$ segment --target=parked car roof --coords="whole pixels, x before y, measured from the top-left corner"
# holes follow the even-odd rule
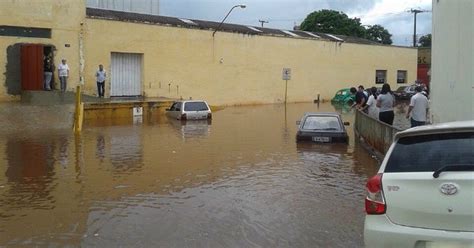
[[[322,115],[327,116],[340,116],[340,114],[335,112],[307,112],[303,115],[306,116],[312,115],[317,116],[319,115],[324,116]]]
[[[468,121],[460,121],[443,123],[431,125],[426,125],[408,129],[404,131],[397,133],[395,137],[397,139],[403,137],[420,135],[434,133],[450,132],[469,131],[474,131],[474,120],[470,120]]]

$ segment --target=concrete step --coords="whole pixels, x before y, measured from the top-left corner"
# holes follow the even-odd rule
[[[37,106],[28,104],[14,103],[2,103],[0,106],[0,119],[2,120],[0,123],[0,133],[17,133],[32,132],[54,130],[72,130],[75,108],[74,104],[69,104],[42,106]]]
[[[67,91],[69,92],[63,92],[56,90],[50,91],[26,91],[22,92],[21,98],[21,102],[25,104],[35,105],[38,106],[51,105],[70,104],[74,104],[75,100],[75,92]],[[82,94],[82,101],[85,102],[92,101],[96,101],[97,97],[90,96],[88,95]]]

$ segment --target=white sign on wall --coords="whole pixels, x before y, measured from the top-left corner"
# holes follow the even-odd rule
[[[134,107],[133,110],[133,114],[134,118],[136,116],[142,116],[143,114],[143,108],[141,107]]]
[[[282,75],[282,79],[285,80],[290,80],[291,78],[291,68],[283,68]]]

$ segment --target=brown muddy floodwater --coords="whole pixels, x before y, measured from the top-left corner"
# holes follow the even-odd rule
[[[2,136],[0,144],[0,246],[97,247],[359,247],[363,245],[364,187],[367,178],[376,172],[378,164],[358,143],[354,143],[352,127],[348,127],[352,142],[348,145],[325,145],[309,144],[299,145],[295,144],[296,122],[306,111],[335,111],[331,104],[309,104],[302,104],[231,107],[214,113],[212,123],[205,121],[182,123],[160,116],[142,123],[134,123],[130,119],[87,124],[80,136],[73,136],[69,130],[30,134],[18,132]],[[353,123],[353,114],[344,110],[337,110],[343,112],[343,118]]]

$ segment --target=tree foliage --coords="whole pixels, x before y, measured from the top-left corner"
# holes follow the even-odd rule
[[[432,37],[431,34],[426,34],[428,35],[424,35],[419,38],[419,45],[422,47],[431,47],[431,41]]]
[[[372,25],[374,26],[369,26],[366,33],[366,38],[370,40],[384,44],[392,44],[391,36],[392,36],[385,28],[380,25]]]
[[[349,18],[345,13],[332,10],[325,10],[315,11],[308,15],[301,25],[301,29],[307,31],[335,34],[351,36],[362,37],[365,35],[365,28],[361,26],[360,19],[356,18]]]
[[[309,14],[301,24],[301,30],[308,31],[350,36],[364,38],[385,44],[391,44],[392,42],[390,33],[386,29],[379,25],[370,26],[367,30],[361,23],[359,18],[349,18],[345,13],[333,10],[322,9],[324,10],[315,11]]]

